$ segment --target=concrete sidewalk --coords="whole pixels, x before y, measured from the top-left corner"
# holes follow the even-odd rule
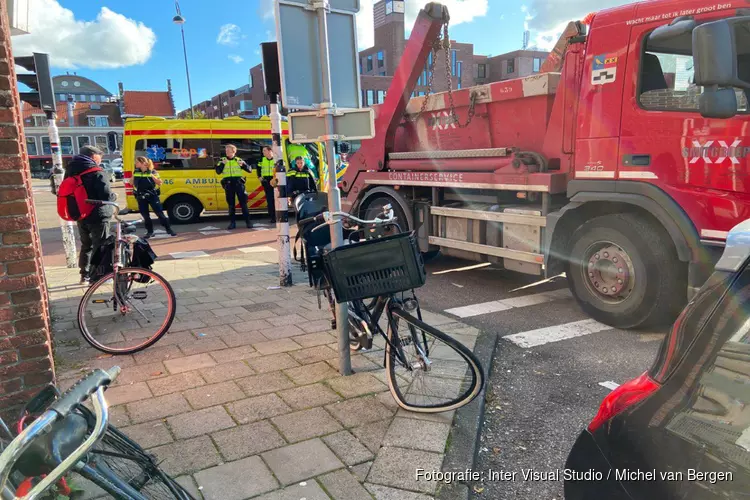
[[[304,274],[295,273],[295,286],[281,290],[268,289],[278,285],[278,267],[262,261],[205,259],[158,261],[154,269],[169,280],[177,295],[178,311],[170,332],[155,345],[135,355],[112,358],[89,347],[75,326],[75,316],[84,287],[77,285],[78,270],[55,267],[46,269],[52,309],[58,379],[64,388],[90,368],[118,365],[124,368],[115,385],[107,391],[113,423],[159,457],[165,470],[174,476],[198,498],[229,500],[250,498],[275,499],[422,499],[436,496],[439,482],[416,481],[416,470],[441,471],[455,414],[419,415],[398,408],[387,386],[381,350],[351,356],[356,374],[345,378],[338,374],[337,341],[327,310],[321,310]],[[448,318],[425,312],[425,321],[448,333],[460,334],[460,340],[472,349],[479,331]],[[102,494],[87,484],[87,499]]]

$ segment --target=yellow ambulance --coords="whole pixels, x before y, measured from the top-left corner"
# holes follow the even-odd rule
[[[128,210],[138,211],[137,202],[133,194],[133,173],[136,157],[145,156],[152,160],[163,181],[161,188],[161,201],[171,221],[175,223],[195,223],[203,213],[217,213],[226,214],[228,208],[220,178],[213,169],[224,153],[225,145],[231,143],[238,147],[237,155],[253,167],[262,157],[263,146],[272,144],[271,124],[268,116],[255,119],[240,118],[183,120],[154,117],[130,118],[125,122],[123,153],[123,166]],[[249,209],[256,212],[266,212],[267,206],[263,189],[255,173],[245,174]],[[317,172],[327,171],[327,165],[320,160],[325,157],[323,145],[316,143],[304,145]],[[285,163],[288,167],[287,151],[289,130],[287,121],[282,121],[282,138]]]

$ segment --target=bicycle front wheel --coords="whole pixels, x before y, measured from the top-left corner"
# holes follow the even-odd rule
[[[412,316],[399,308],[393,308],[389,315],[388,342],[386,346],[385,362],[389,388],[394,398],[401,407],[409,411],[424,413],[435,413],[452,410],[466,405],[479,395],[484,385],[484,374],[480,363],[471,350],[446,334]]]
[[[152,271],[140,268],[123,268],[114,273],[109,273],[91,286],[84,295],[79,306],[78,316],[79,328],[86,341],[97,349],[110,354],[131,354],[147,348],[159,340],[169,329],[175,316],[176,306],[175,294],[168,282],[160,275]]]

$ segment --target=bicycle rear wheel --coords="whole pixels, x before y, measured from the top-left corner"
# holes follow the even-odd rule
[[[162,500],[194,500],[192,496],[178,483],[159,468],[153,455],[149,454],[139,445],[114,426],[110,425],[102,439],[87,456],[88,474],[85,470],[78,470],[82,475],[115,496],[129,499],[133,496],[122,495],[130,488],[147,499]],[[87,419],[91,426],[96,418],[86,407],[79,407],[81,412]]]
[[[80,331],[88,343],[97,349],[110,354],[130,354],[145,349],[159,340],[168,330],[175,316],[176,306],[175,294],[168,282],[158,274],[152,271],[140,268],[123,268],[114,273],[109,273],[91,286],[84,295],[79,306],[78,317]]]
[[[479,395],[484,385],[484,374],[480,363],[474,354],[464,345],[444,333],[414,317],[397,307],[389,311],[388,341],[386,345],[385,362],[389,388],[394,398],[401,407],[410,411],[422,413],[435,413],[452,410],[466,405]]]

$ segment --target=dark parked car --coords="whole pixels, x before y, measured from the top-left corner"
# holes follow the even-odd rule
[[[567,459],[565,475],[565,499],[570,500],[595,500],[749,499],[750,492],[750,219],[733,228],[729,234],[723,255],[710,278],[682,312],[663,342],[653,366],[639,377],[616,388],[603,401],[596,416],[578,438]]]

